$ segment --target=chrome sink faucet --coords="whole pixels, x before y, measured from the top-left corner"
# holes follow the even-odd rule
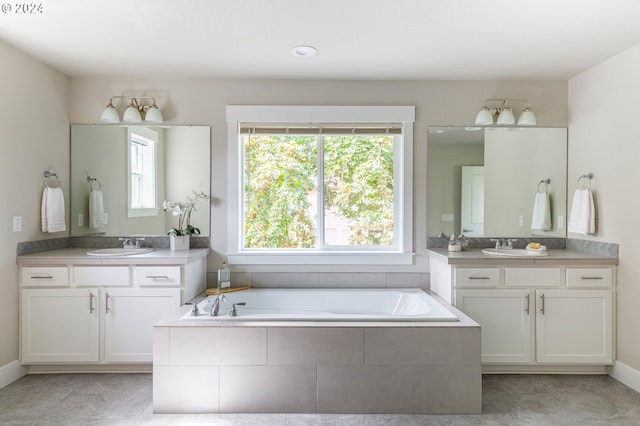
[[[128,238],[119,238],[119,240],[124,242],[123,243],[122,248],[140,248],[141,246],[140,241],[144,241],[145,239],[146,238],[138,237],[130,237]]]
[[[219,314],[219,310],[221,303],[226,301],[227,297],[223,294],[217,296],[214,300],[214,302],[213,306],[211,310],[211,316],[218,316]]]
[[[513,247],[513,242],[517,241],[517,239],[506,238],[500,238],[496,239],[491,239],[491,241],[495,241],[496,242],[495,249],[512,249]]]

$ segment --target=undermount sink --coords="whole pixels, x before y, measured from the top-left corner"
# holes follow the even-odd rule
[[[152,252],[155,249],[151,248],[107,248],[103,249],[98,249],[87,251],[86,255],[97,256],[126,256],[135,255]]]
[[[545,251],[538,251],[522,249],[504,249],[486,248],[481,251],[485,254],[501,256],[516,257],[539,257],[548,256],[548,253]]]

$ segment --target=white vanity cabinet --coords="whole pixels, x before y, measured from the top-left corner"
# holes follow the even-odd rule
[[[82,363],[99,361],[99,332],[98,293],[97,289],[62,288],[58,289],[42,289],[22,288],[21,293],[21,363],[49,363],[72,362]]]
[[[510,260],[503,262],[499,260],[468,256],[465,261],[458,263],[442,256],[431,256],[431,282],[433,291],[439,294],[449,295],[448,301],[481,325],[482,361],[484,371],[527,371],[526,366],[531,367],[531,371],[556,371],[568,366],[599,366],[612,364],[614,357],[614,312],[615,264],[584,266],[584,260],[573,263],[570,258],[562,262],[525,259],[521,262]]]
[[[22,364],[151,364],[153,325],[189,300],[206,289],[206,249],[199,249],[194,253],[162,257],[163,252],[144,258],[140,256],[106,260],[87,259],[75,256],[62,256],[56,260],[50,252],[48,256],[27,255],[19,258],[21,283],[20,340]]]
[[[455,292],[456,297],[455,306],[481,325],[481,359],[483,363],[528,363],[532,361],[532,329],[530,299],[530,291],[524,290],[485,289],[480,290],[470,289],[460,289]]]
[[[103,299],[104,337],[104,362],[126,362],[143,363],[152,361],[152,330],[155,323],[180,306],[180,290],[168,288],[157,289],[141,288],[108,288],[102,290]]]

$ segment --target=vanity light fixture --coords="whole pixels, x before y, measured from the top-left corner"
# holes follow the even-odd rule
[[[156,104],[155,98],[148,96],[112,96],[108,104],[103,111],[100,119],[105,122],[116,123],[123,121],[129,123],[139,123],[143,121],[158,123],[163,123],[162,113]],[[121,99],[125,98],[130,100],[129,106],[126,109],[121,120],[119,115],[113,103],[113,99]]]
[[[490,98],[485,101],[480,111],[477,115],[475,120],[475,124],[480,125],[493,125],[495,123],[499,125],[512,125],[517,123],[512,109],[509,105],[509,102],[519,102],[527,105],[521,114],[517,122],[518,125],[529,126],[536,125],[536,119],[535,115],[531,109],[527,100],[523,99],[510,99],[512,98],[498,99]],[[499,106],[491,108],[487,105],[491,103],[499,103]]]

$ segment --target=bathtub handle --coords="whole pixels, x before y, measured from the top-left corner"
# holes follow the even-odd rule
[[[237,311],[236,306],[245,306],[246,304],[246,302],[239,302],[237,303],[233,303],[231,311],[229,312],[229,316],[234,317],[238,316],[237,315]]]
[[[526,301],[525,312],[528,316],[530,313],[530,296],[528,293],[525,297]]]

